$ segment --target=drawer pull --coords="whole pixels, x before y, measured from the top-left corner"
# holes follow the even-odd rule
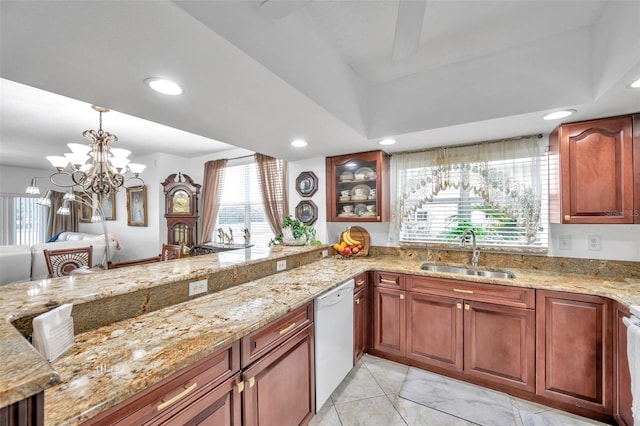
[[[455,292],[468,294],[472,294],[475,293],[471,290],[467,290],[454,288],[453,291]]]
[[[244,389],[245,385],[244,386],[244,382],[241,382],[237,384],[237,389],[238,393],[242,393]]]
[[[461,303],[457,303],[456,305],[457,309],[462,309],[462,305]]]
[[[400,294],[399,296],[401,300],[404,300],[405,296],[404,294]]]
[[[356,286],[363,286],[361,285],[365,284],[365,280],[360,280],[356,282]]]
[[[381,283],[392,284],[397,284],[397,281],[395,280],[390,280],[382,278],[380,280]]]
[[[248,383],[249,381],[249,388],[252,388],[255,384],[255,376],[250,378],[249,377]]]
[[[296,325],[296,323],[295,322],[284,328],[279,331],[279,335],[281,335],[285,334],[293,329]]]
[[[466,303],[465,304],[465,310],[468,310],[466,311],[470,310],[470,305]]]
[[[163,402],[157,406],[157,411],[160,411],[164,409],[185,397],[194,390],[196,389],[197,385],[197,383],[193,383],[193,384],[189,386],[184,388],[184,390],[172,398],[166,401],[163,400]]]

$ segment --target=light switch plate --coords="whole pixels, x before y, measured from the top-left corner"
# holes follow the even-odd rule
[[[207,279],[191,282],[189,284],[189,296],[192,296],[197,294],[204,293],[207,291]]]
[[[278,272],[286,270],[286,259],[284,260],[277,261],[276,268],[277,272]]]

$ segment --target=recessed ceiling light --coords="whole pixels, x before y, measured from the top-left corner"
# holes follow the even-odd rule
[[[379,142],[380,145],[392,145],[396,143],[396,141],[395,139],[387,138],[380,141]]]
[[[568,109],[566,110],[562,110],[553,112],[548,114],[543,117],[544,120],[554,120],[564,118],[572,115],[576,113],[577,111],[572,109]]]
[[[301,139],[297,139],[293,141],[292,140],[291,145],[294,147],[305,147],[308,145],[307,142]]]
[[[629,87],[629,88],[633,88],[636,89],[640,88],[640,78],[630,84]]]
[[[180,95],[183,91],[181,87],[177,84],[169,80],[157,78],[147,78],[145,81],[146,84],[154,90],[160,93],[168,95]]]

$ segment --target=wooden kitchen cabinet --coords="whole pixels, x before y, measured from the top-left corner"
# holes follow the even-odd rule
[[[389,220],[389,155],[382,151],[373,151],[332,157],[326,157],[327,193],[327,220],[331,222],[384,222]]]
[[[373,295],[373,340],[371,353],[374,355],[379,355],[404,358],[405,355],[406,335],[405,293],[404,289],[397,289],[380,286],[374,284]]]
[[[40,426],[44,425],[44,391],[10,405],[0,408],[0,426]]]
[[[420,364],[460,373],[480,380],[531,392],[535,389],[535,308],[534,290],[528,289],[493,285],[419,276],[409,277],[407,288],[407,358]]]
[[[314,354],[313,324],[310,324],[276,348],[265,355],[245,370],[244,390],[242,394],[243,410],[243,426],[295,425],[306,424],[315,413]]]
[[[369,319],[369,307],[370,303],[369,298],[369,290],[368,273],[366,272],[355,277],[354,300],[354,366],[366,352],[368,347]]]
[[[565,124],[558,127],[549,135],[550,155],[550,222],[556,223],[622,224],[627,223],[640,223],[639,213],[640,207],[640,176],[639,141],[640,127],[634,128],[634,119],[637,127],[639,121],[637,117],[621,116],[588,121]]]
[[[617,302],[614,317],[614,351],[613,355],[614,383],[614,417],[618,424],[622,426],[633,426],[633,417],[631,409],[632,404],[631,381],[627,351],[627,328],[622,319],[631,315],[629,309]]]
[[[227,347],[180,371],[166,379],[93,418],[83,424],[88,425],[122,425],[143,424],[150,425],[173,424],[196,424],[210,422],[217,425],[240,425],[241,417],[241,410],[238,385],[240,381],[240,345],[237,341]]]
[[[461,372],[463,368],[463,320],[462,299],[424,294],[413,292],[407,292],[407,348],[406,355],[408,359],[448,370]]]
[[[531,392],[535,391],[535,310],[464,300],[464,373],[469,376],[514,388]]]
[[[544,290],[538,290],[536,294],[536,324],[537,330],[536,377],[536,394],[556,404],[560,403],[566,410],[589,416],[596,414],[611,415],[613,400],[612,396],[613,390],[611,301],[602,297]]]

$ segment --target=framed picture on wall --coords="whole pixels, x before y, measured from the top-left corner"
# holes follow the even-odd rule
[[[104,220],[112,220],[110,221],[116,220],[116,193],[113,191],[108,194],[104,194],[100,195],[100,203],[104,217]]]
[[[90,223],[92,218],[93,212],[93,204],[91,195],[85,193],[81,193],[77,192],[76,195],[78,202],[79,222],[84,223]]]
[[[316,176],[313,172],[309,171],[304,172],[300,173],[296,180],[296,189],[299,194],[303,197],[311,197],[318,189],[318,180]]]
[[[296,207],[295,214],[296,218],[302,222],[306,225],[312,225],[316,221],[317,217],[317,207],[312,201],[308,200],[302,200]]]
[[[147,214],[146,191],[146,185],[134,188],[127,188],[127,210],[128,220],[127,224],[130,226],[147,226]]]

